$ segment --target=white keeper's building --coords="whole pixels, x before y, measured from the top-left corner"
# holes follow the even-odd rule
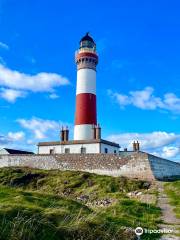
[[[67,141],[63,142],[59,141],[53,142],[42,142],[38,144],[38,153],[41,154],[55,154],[74,153],[112,153],[117,154],[119,151],[119,145],[115,143],[114,143],[101,139],[97,140],[91,140]]]

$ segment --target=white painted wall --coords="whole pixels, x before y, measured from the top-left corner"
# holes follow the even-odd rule
[[[1,149],[0,151],[0,155],[6,154],[10,154],[4,149]]]
[[[106,145],[108,144],[101,143],[101,153],[105,153],[105,148],[109,149],[108,150],[108,153],[112,153],[110,154],[114,153],[115,149],[117,154],[119,152],[119,148],[114,146]]]
[[[39,146],[39,150],[38,153],[41,154],[50,154],[50,150],[53,149],[54,149],[54,153],[57,154],[65,153],[65,148],[69,148],[70,149],[70,153],[81,153],[81,147],[87,148],[86,149],[86,153],[99,153],[100,151],[100,143],[93,143],[89,144],[79,144],[67,145],[63,145],[47,146]]]
[[[64,145],[63,148],[63,153],[65,153],[65,148],[70,148],[70,153],[81,153],[81,147],[87,148],[86,149],[86,153],[99,153],[100,145],[99,143],[94,143],[90,144],[82,144],[68,145]]]
[[[96,95],[96,71],[92,69],[79,69],[77,72],[77,82],[76,91],[76,95],[82,93],[91,93]]]
[[[54,150],[54,153],[60,153],[58,154],[62,153],[61,146],[62,145],[56,145],[52,146],[39,146],[38,149],[38,153],[41,154],[50,154],[50,150]]]
[[[81,125],[75,125],[74,130],[74,140],[86,140],[93,139],[93,132],[92,125],[90,124],[83,124]]]
[[[109,153],[113,154],[115,149],[118,154],[119,148],[102,143],[100,148],[100,143],[91,143],[89,144],[80,144],[64,145],[46,146],[39,146],[39,150],[38,153],[41,154],[50,154],[50,150],[54,150],[54,154],[60,154],[65,153],[65,148],[69,148],[70,149],[70,153],[81,153],[81,147],[87,148],[86,149],[86,153],[105,153],[105,148],[109,149],[108,150],[108,154]]]

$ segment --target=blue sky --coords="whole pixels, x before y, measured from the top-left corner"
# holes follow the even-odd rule
[[[54,0],[48,1],[0,0],[0,132],[0,148],[4,146],[35,150],[34,146],[38,141],[55,140],[59,139],[59,125],[70,125],[72,137],[75,105],[76,69],[74,54],[78,47],[80,38],[89,30],[96,42],[99,59],[97,74],[98,119],[103,129],[103,137],[120,143],[121,146],[130,148],[132,140],[140,140],[143,150],[174,160],[180,159],[179,153],[180,141],[180,56],[180,30],[179,1],[146,1],[140,0],[114,1],[74,1]]]

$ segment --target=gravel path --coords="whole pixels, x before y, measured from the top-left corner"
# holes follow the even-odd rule
[[[177,219],[174,212],[173,211],[173,207],[169,204],[169,200],[164,190],[164,187],[163,182],[158,182],[157,185],[159,193],[158,200],[158,207],[160,207],[162,211],[162,216],[163,224],[161,224],[159,225],[160,229],[167,229],[172,230],[174,231],[170,234],[164,234],[161,239],[162,240],[180,240],[180,236],[179,238],[176,234],[178,233],[178,228],[180,228],[180,219]]]

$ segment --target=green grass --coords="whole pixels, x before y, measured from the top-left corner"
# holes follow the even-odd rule
[[[136,200],[132,200],[127,197],[126,193],[132,191],[146,191],[148,185],[146,181],[132,180],[122,177],[115,178],[106,176],[101,176],[84,172],[66,171],[59,171],[55,170],[51,171],[38,170],[25,168],[2,168],[0,171],[0,240],[32,240],[36,239],[41,240],[57,239],[68,240],[127,240],[136,239],[132,230],[138,226],[151,229],[157,229],[158,220],[160,216],[160,209],[154,205],[142,203]],[[112,199],[112,204],[104,207],[98,206],[94,203],[102,199]],[[159,239],[159,235],[143,235],[142,239]],[[86,196],[85,200],[81,201],[76,200],[81,196]]]
[[[175,207],[174,210],[177,218],[180,218],[180,179],[179,181],[169,182],[165,184],[165,190],[170,200],[170,204],[171,204]]]

